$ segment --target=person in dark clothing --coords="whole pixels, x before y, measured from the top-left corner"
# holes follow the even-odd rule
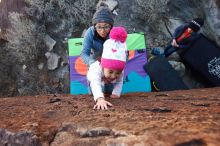
[[[190,22],[180,26],[176,28],[174,34],[173,33],[173,38],[171,44],[169,45],[165,48],[163,53],[160,53],[160,51],[156,50],[158,48],[154,48],[152,51],[152,54],[155,55],[161,55],[165,57],[169,57],[172,53],[178,50],[185,49],[189,48],[196,39],[198,38],[199,34],[198,32],[203,25],[204,24],[204,20],[200,18],[195,18]]]

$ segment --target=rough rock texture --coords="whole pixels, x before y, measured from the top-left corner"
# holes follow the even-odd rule
[[[112,99],[106,98],[115,106],[108,110],[102,111],[92,110],[94,103],[91,97],[87,95],[75,96],[60,94],[53,94],[37,96],[32,96],[8,98],[0,98],[0,146],[6,144],[16,146],[20,146],[23,139],[23,146],[29,145],[38,146],[42,145],[45,146],[70,146],[74,145],[89,146],[96,146],[100,145],[116,146],[116,145],[131,146],[135,145],[146,146],[220,146],[220,88],[213,88],[211,89],[202,89],[183,91],[152,93],[139,93],[123,95],[120,99]]]
[[[9,0],[5,1],[1,0],[0,5],[0,29],[1,27],[0,35],[0,39],[6,39],[7,41],[7,37],[5,36],[6,30],[6,28],[10,27],[10,21],[8,20],[8,16],[10,12],[14,12],[23,13],[24,11],[25,4],[24,1],[18,0]]]

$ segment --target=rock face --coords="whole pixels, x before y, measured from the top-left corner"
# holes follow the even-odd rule
[[[213,88],[211,89],[202,89],[183,91],[152,93],[143,93],[127,94],[118,99],[111,99],[107,98],[114,106],[108,110],[102,111],[93,110],[94,102],[92,98],[87,95],[75,96],[60,94],[52,94],[37,96],[32,96],[8,98],[0,98],[0,107],[1,111],[0,118],[0,145],[27,146],[48,146],[71,146],[75,145],[86,146],[105,146],[119,145],[134,146],[132,145],[148,146],[152,145],[157,146],[220,146],[220,96],[220,88]]]
[[[92,16],[95,11],[97,3],[102,1],[109,5],[115,14],[115,26],[125,26],[129,33],[136,32],[144,32],[146,35],[146,40],[149,52],[151,47],[165,47],[170,40],[170,35],[178,25],[188,21],[195,17],[203,17],[205,20],[205,24],[202,30],[204,34],[219,43],[219,35],[219,1],[215,0],[193,0],[189,1],[175,0],[122,0],[118,1],[114,0],[65,0],[61,1],[57,0],[1,0],[0,3],[0,88],[0,95],[7,96],[29,95],[45,93],[69,93],[69,73],[67,47],[67,39],[74,37],[81,37],[82,32],[91,25]],[[186,80],[193,81],[193,77],[188,77],[185,71],[179,70],[183,76],[187,76]],[[197,83],[189,84],[191,88],[198,88]],[[45,54],[53,54],[46,58]],[[185,68],[180,65],[175,68]]]
[[[18,0],[9,0],[5,1],[1,0],[0,3],[0,27],[1,29],[0,34],[0,39],[5,39],[7,40],[6,34],[5,34],[6,32],[6,30],[9,26],[10,28],[10,20],[8,20],[8,17],[10,12],[14,12],[23,13],[24,11],[25,4],[24,1]]]
[[[38,140],[36,136],[33,135],[29,132],[24,131],[16,133],[13,133],[8,131],[4,129],[0,129],[0,144],[5,146],[5,145],[22,146],[40,146],[39,140]]]

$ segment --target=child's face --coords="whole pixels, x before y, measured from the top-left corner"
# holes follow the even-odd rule
[[[109,82],[113,81],[117,79],[121,76],[122,72],[123,71],[114,70],[106,68],[103,69],[104,75],[104,76]]]

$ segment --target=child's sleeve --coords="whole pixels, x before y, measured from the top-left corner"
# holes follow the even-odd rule
[[[121,94],[123,83],[123,79],[124,73],[122,73],[121,76],[118,81],[115,85],[112,92],[112,95],[115,95],[120,96]]]
[[[92,93],[95,101],[99,98],[102,97],[104,98],[104,95],[102,89],[102,71],[98,61],[94,62],[96,63],[91,64],[89,70],[87,74],[87,78],[89,82]]]

